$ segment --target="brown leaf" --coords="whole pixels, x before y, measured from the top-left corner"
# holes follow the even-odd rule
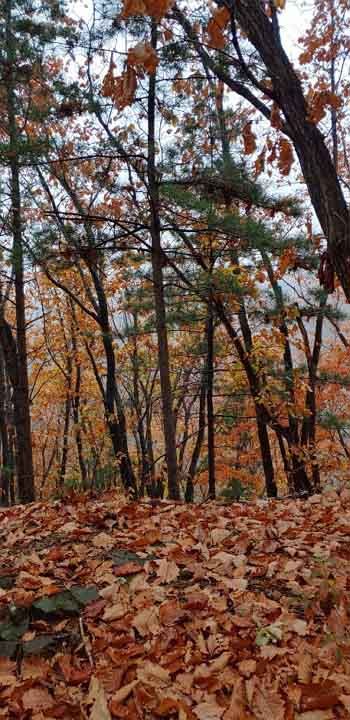
[[[322,684],[310,684],[302,686],[301,706],[301,710],[308,711],[306,710],[328,709],[338,704],[340,692],[339,689],[333,681],[326,681]]]
[[[36,687],[32,687],[24,692],[22,696],[22,702],[24,710],[31,710],[36,711],[48,709],[54,705],[54,701],[48,690],[46,688]]]
[[[245,126],[243,130],[244,153],[247,155],[252,154],[256,149],[256,137],[252,130],[252,123],[250,120]]]
[[[17,680],[16,673],[16,662],[12,661],[8,658],[0,657],[0,686],[10,686],[16,684]]]
[[[129,697],[130,694],[137,685],[139,681],[135,680],[122,687],[116,692],[114,694],[111,700],[111,704],[110,706],[113,714],[113,704],[119,704]]]
[[[215,699],[210,699],[206,701],[198,704],[194,709],[194,714],[201,720],[219,720],[223,717],[224,709],[218,705]]]
[[[209,37],[209,41],[212,46],[218,49],[222,49],[225,45],[226,41],[224,35],[224,30],[230,19],[230,12],[226,7],[216,8],[212,17],[208,23],[207,30]]]
[[[108,707],[107,701],[104,689],[100,685],[89,716],[89,720],[113,720]]]
[[[149,74],[154,74],[159,63],[159,59],[155,50],[148,42],[144,43],[139,43],[134,47],[128,51],[128,63],[130,67],[136,68]]]
[[[229,706],[225,712],[223,716],[223,720],[243,720],[246,716],[246,698],[243,679],[239,677],[235,682],[233,687]]]

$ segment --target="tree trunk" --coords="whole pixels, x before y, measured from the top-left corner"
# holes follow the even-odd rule
[[[255,404],[255,409],[257,424],[258,435],[260,446],[262,462],[264,471],[266,491],[268,497],[277,497],[277,488],[274,477],[274,469],[269,437],[268,432],[268,427],[261,412],[260,404]]]
[[[176,445],[176,435],[171,382],[168,343],[168,337],[166,321],[166,309],[164,293],[163,270],[163,258],[161,244],[161,236],[159,212],[159,190],[155,162],[155,117],[156,95],[156,74],[152,73],[149,80],[148,107],[148,187],[151,215],[152,263],[152,270],[155,306],[156,325],[158,344],[159,361],[163,422],[168,481],[168,490],[169,498],[175,500],[180,498],[178,475]],[[157,46],[157,24],[152,20],[151,41],[152,46],[155,50]]]
[[[107,369],[106,389],[104,395],[104,399],[106,415],[106,419],[110,434],[113,447],[114,453],[118,461],[122,482],[125,489],[135,500],[137,496],[137,484],[129,454],[127,433],[125,416],[116,380],[116,365],[113,344],[112,332],[110,327],[107,302],[104,290],[96,267],[89,266],[98,301],[99,322],[101,327],[102,341],[104,347]]]
[[[216,494],[215,465],[215,428],[213,398],[214,370],[214,321],[213,304],[210,296],[208,306],[207,337],[207,400],[207,425],[208,447],[208,497],[215,500]]]
[[[1,466],[0,489],[0,505],[8,505],[10,500],[9,493],[9,484],[10,462],[9,451],[8,424],[6,401],[6,374],[4,358],[2,349],[0,352],[0,426],[1,448]]]
[[[16,329],[17,361],[17,386],[14,390],[15,400],[15,410],[14,415],[16,431],[17,463],[17,478],[19,498],[21,502],[29,502],[35,499],[31,434],[31,427],[29,393],[27,359],[24,281],[23,248],[21,212],[21,203],[18,160],[18,145],[19,137],[16,121],[15,94],[15,83],[14,74],[16,66],[15,40],[12,30],[12,0],[6,0],[5,7],[6,29],[7,81],[5,85],[6,94],[9,138],[10,172],[10,185],[12,220],[13,244],[13,260],[15,295]]]
[[[66,476],[68,453],[69,437],[68,439],[70,420],[71,398],[70,390],[68,389],[65,401],[64,410],[64,422],[63,426],[62,447],[61,464],[60,462],[59,480],[58,478],[60,490],[63,490],[65,482]]]

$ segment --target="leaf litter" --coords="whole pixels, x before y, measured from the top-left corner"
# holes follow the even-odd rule
[[[164,501],[131,503],[112,491],[97,498],[88,495],[74,496],[63,502],[40,503],[1,510],[0,611],[0,718],[32,720],[108,720],[119,717],[129,720],[218,720],[324,720],[350,718],[350,491],[330,491],[306,500],[287,500],[221,505],[212,502],[196,506]]]

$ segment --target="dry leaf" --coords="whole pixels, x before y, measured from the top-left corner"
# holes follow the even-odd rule
[[[215,699],[200,703],[194,707],[194,714],[201,720],[219,720],[223,717],[224,709],[218,705]]]
[[[157,575],[162,583],[168,583],[172,582],[178,578],[180,572],[178,567],[175,562],[169,561],[165,558],[163,558],[158,565]]]
[[[89,720],[112,720],[112,717],[108,708],[107,701],[104,689],[100,685],[89,716]]]
[[[24,692],[22,696],[22,702],[24,710],[31,710],[35,711],[48,709],[54,705],[54,701],[48,690],[46,688],[36,687],[32,687]]]
[[[115,693],[114,693],[112,698],[111,699],[111,703],[122,703],[129,696],[132,691],[137,685],[139,681],[135,680],[122,687]]]

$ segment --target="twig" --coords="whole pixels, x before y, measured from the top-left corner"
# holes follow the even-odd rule
[[[80,615],[79,620],[79,625],[80,633],[82,640],[82,644],[83,646],[91,667],[94,667],[94,664],[91,652],[91,646],[89,638],[86,635],[84,629],[82,617]]]

